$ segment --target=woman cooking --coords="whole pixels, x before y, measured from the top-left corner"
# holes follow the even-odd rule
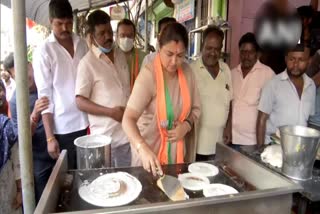
[[[195,141],[187,138],[193,137],[191,133],[200,115],[200,105],[199,96],[192,70],[186,62],[184,58],[187,49],[188,41],[188,35],[186,30],[180,23],[171,23],[164,28],[160,35],[159,41],[160,49],[153,61],[146,65],[142,68],[136,81],[123,118],[123,127],[131,143],[132,151],[132,165],[137,166],[142,165],[147,172],[152,172],[154,176],[158,175],[162,175],[161,165],[166,164],[183,163],[186,155],[193,156],[195,151],[189,148],[195,148]]]

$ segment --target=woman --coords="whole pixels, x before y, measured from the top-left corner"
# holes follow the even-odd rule
[[[186,147],[195,147],[195,141],[189,143],[186,135],[192,130],[200,115],[200,105],[199,96],[194,77],[191,69],[184,59],[188,43],[188,35],[186,30],[180,23],[171,23],[165,27],[160,36],[159,41],[160,49],[154,60],[142,68],[136,81],[123,118],[123,127],[130,140],[132,149],[132,165],[136,166],[143,165],[144,169],[156,175],[162,175],[161,165],[166,164],[179,163],[183,163],[187,155],[194,156],[194,150]]]
[[[7,116],[7,110],[6,93],[4,84],[0,80],[0,205],[0,213],[22,213],[21,208],[22,201],[21,186],[19,169],[18,148],[18,142],[17,144],[18,137],[14,125],[11,121]]]

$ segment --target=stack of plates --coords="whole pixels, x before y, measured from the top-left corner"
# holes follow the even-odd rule
[[[94,180],[89,184],[84,183],[80,187],[78,192],[81,198],[87,202],[94,205],[102,207],[111,207],[124,205],[129,203],[136,199],[139,195],[142,189],[142,186],[138,179],[125,172],[119,172],[107,174],[100,176]]]

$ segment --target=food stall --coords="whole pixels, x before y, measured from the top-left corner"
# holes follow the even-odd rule
[[[34,213],[127,213],[205,213],[224,213],[290,213],[293,199],[293,193],[301,191],[302,187],[298,184],[275,172],[225,145],[217,143],[217,155],[214,161],[207,162],[207,164],[215,165],[218,169],[218,175],[208,177],[210,183],[218,183],[227,185],[237,190],[239,193],[209,197],[205,197],[203,191],[196,191],[184,190],[190,199],[172,202],[157,186],[157,179],[140,167],[120,168],[106,168],[83,170],[68,170],[67,166],[66,151],[62,152],[57,162],[37,207]],[[104,176],[115,172],[127,173],[135,179],[137,179],[141,185],[140,191],[137,197],[133,199],[130,203],[120,206],[112,206],[116,204],[107,204],[103,207],[94,205],[84,200],[80,193],[79,189],[85,185],[89,184],[98,177]],[[177,177],[180,174],[188,172],[189,163],[168,165],[163,167],[163,173]],[[132,188],[127,185],[127,189]]]

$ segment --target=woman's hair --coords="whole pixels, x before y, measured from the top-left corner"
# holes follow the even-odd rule
[[[182,24],[175,22],[177,23],[170,23],[165,27],[161,33],[159,38],[159,42],[160,48],[168,43],[172,41],[178,42],[182,42],[187,50],[188,44],[188,34],[186,29]]]
[[[176,19],[172,17],[165,17],[161,19],[158,23],[158,34],[159,34],[162,28],[162,24],[163,25],[171,23],[175,23],[176,21]]]

